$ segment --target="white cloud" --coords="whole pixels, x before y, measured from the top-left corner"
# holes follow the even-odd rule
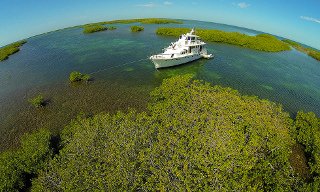
[[[135,6],[142,7],[152,8],[157,6],[155,3],[151,2],[149,3],[143,4],[139,4]]]
[[[241,8],[241,9],[248,8],[250,5],[251,7],[251,5],[245,2],[242,2],[238,3],[234,3],[232,4]]]
[[[172,5],[174,3],[167,1],[166,1],[162,4],[167,5]]]
[[[301,19],[314,22],[319,23],[320,23],[320,19],[318,19],[310,17],[304,16],[300,16]]]
[[[138,4],[134,6],[142,7],[151,8],[165,6],[169,6],[173,5],[173,2],[168,1],[164,1],[162,5],[160,4],[155,3],[151,2],[143,4]]]

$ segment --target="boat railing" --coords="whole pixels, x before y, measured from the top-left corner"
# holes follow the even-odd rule
[[[180,53],[164,54],[153,55],[152,57],[158,59],[156,58],[162,59],[166,59],[175,58],[188,55],[188,54],[192,54],[197,53],[199,52],[193,52],[191,53],[183,53],[185,54]]]
[[[187,45],[201,44],[202,44],[202,41],[199,40],[195,41],[186,40],[185,43]]]
[[[154,55],[153,58],[168,58],[173,57],[175,54],[157,54],[159,55]],[[172,55],[173,55],[173,56],[172,56]]]

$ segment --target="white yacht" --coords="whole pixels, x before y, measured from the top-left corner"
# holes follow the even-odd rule
[[[169,47],[165,48],[163,53],[151,56],[150,58],[153,62],[155,66],[155,68],[162,68],[174,66],[186,63],[202,58],[206,58],[208,59],[213,57],[213,55],[207,53],[207,49],[205,47],[205,43],[201,40],[199,36],[195,35],[195,31],[193,28],[190,33],[184,34],[180,36],[179,40],[171,44]]]

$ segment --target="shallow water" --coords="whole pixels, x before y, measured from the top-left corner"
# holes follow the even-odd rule
[[[67,29],[37,36],[29,39],[19,52],[0,64],[0,127],[1,141],[0,150],[13,144],[18,136],[37,127],[45,127],[55,130],[59,130],[72,119],[82,112],[88,115],[104,111],[112,112],[130,107],[142,110],[146,107],[149,92],[161,83],[161,79],[180,74],[193,73],[196,78],[205,80],[218,85],[229,86],[238,90],[243,94],[254,95],[282,104],[285,110],[294,115],[298,110],[313,111],[320,116],[320,63],[304,54],[295,50],[277,53],[266,53],[226,44],[208,43],[208,52],[214,54],[215,58],[211,60],[201,60],[188,64],[168,69],[156,70],[151,62],[147,58],[151,55],[159,52],[176,38],[156,36],[154,32],[156,28],[164,25],[144,25],[145,31],[138,33],[130,33],[130,24],[119,24],[117,30],[84,35],[81,29],[77,28]],[[195,21],[185,21],[183,25],[171,24],[163,26],[184,27],[193,27],[236,31],[250,35],[255,35],[259,32],[242,28],[212,23]],[[71,71],[79,71],[85,73],[92,73],[94,80],[87,85],[70,86],[68,82],[68,76]],[[50,104],[44,109],[34,109],[28,105],[27,99],[40,93],[50,100]]]

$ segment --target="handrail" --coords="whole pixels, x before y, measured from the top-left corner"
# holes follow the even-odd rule
[[[174,59],[175,58],[182,56],[188,55],[192,55],[195,53],[188,53],[184,54],[178,53],[173,53],[175,54],[160,54],[154,55],[151,57],[158,58],[169,58],[167,59],[173,58],[172,55],[174,55]],[[166,56],[170,56],[172,57],[164,57]]]

